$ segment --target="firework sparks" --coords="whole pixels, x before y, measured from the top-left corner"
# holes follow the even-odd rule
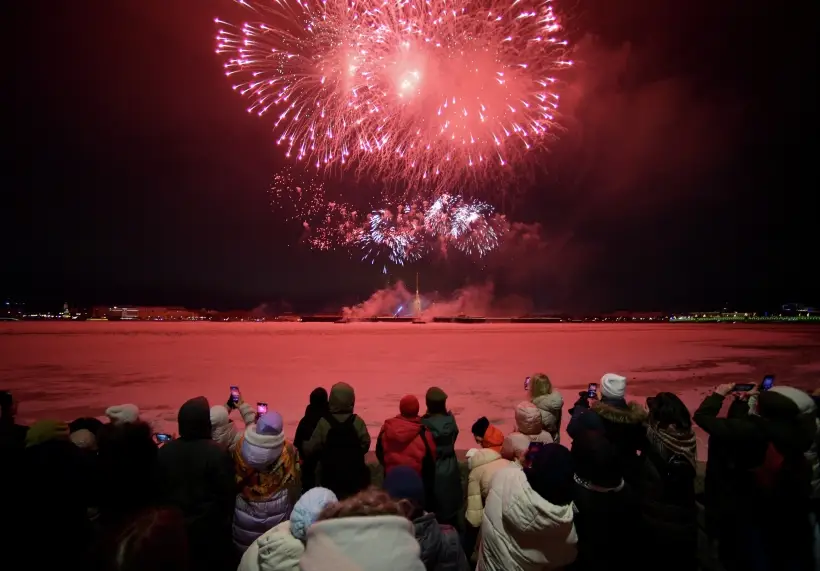
[[[312,248],[322,250],[346,249],[360,253],[361,260],[374,264],[388,262],[399,265],[415,262],[437,249],[445,254],[449,247],[468,255],[480,258],[498,247],[509,226],[504,216],[495,213],[491,205],[478,201],[469,201],[457,195],[443,194],[433,201],[419,200],[362,211],[338,201],[328,201],[323,184],[314,181],[304,185],[298,184],[292,173],[288,171],[276,175],[271,189],[272,202],[276,208],[285,208],[293,210],[287,218],[300,221],[306,230],[306,240]]]
[[[247,111],[272,118],[277,141],[287,156],[320,168],[354,168],[430,192],[462,187],[467,181],[487,181],[502,173],[507,166],[521,160],[531,148],[542,146],[554,135],[559,98],[554,73],[571,65],[565,39],[551,0],[235,0],[256,13],[257,21],[237,26],[218,20],[217,52],[226,56],[226,74],[237,82],[233,88],[251,101]]]

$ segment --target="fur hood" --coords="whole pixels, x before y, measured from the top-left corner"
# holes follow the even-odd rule
[[[615,406],[602,401],[594,401],[589,408],[603,419],[614,423],[623,424],[640,424],[645,422],[648,417],[648,412],[643,406],[636,402],[629,402],[625,408]]]
[[[536,397],[531,401],[535,406],[540,409],[547,412],[560,412],[563,407],[564,402],[561,393],[554,389],[552,393]]]

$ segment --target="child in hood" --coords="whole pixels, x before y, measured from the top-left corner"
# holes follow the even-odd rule
[[[299,571],[299,560],[304,553],[307,530],[317,519],[322,510],[327,506],[337,501],[336,495],[326,488],[316,487],[306,492],[295,504],[289,520],[279,524],[256,539],[243,556],[237,571]]]
[[[501,447],[503,443],[504,436],[500,429],[490,424],[489,420],[485,417],[481,417],[472,425],[472,432],[475,438],[476,443],[483,448],[488,448],[500,453]]]
[[[560,430],[562,409],[564,404],[562,394],[553,387],[549,378],[546,374],[542,373],[534,374],[530,379],[528,389],[530,401],[539,409],[541,416],[541,420],[544,430],[550,434],[554,443],[560,443]]]

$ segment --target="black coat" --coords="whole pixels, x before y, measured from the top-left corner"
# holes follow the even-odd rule
[[[570,571],[599,571],[605,569],[642,569],[645,556],[640,530],[640,512],[637,498],[627,483],[620,491],[594,491],[575,483],[574,502],[575,508],[574,523],[578,539],[578,554],[576,560],[570,567]]]
[[[758,558],[765,558],[771,561],[801,561],[810,562],[812,538],[808,522],[810,501],[811,469],[803,456],[813,442],[800,423],[781,420],[771,420],[749,414],[747,403],[735,404],[728,418],[717,418],[725,397],[714,393],[705,399],[693,416],[694,421],[710,436],[710,448],[715,440],[723,456],[706,480],[707,510],[712,510],[719,530],[722,550],[732,542],[735,557],[741,557],[756,550]],[[756,475],[771,448],[775,448],[789,468],[786,473],[787,483],[768,490],[762,489]]]
[[[188,401],[181,407],[179,415],[179,430],[181,437],[164,445],[158,452],[158,479],[163,502],[179,509],[185,518],[192,569],[222,569],[232,563],[231,527],[236,491],[233,463],[227,451],[210,438],[210,411],[207,401],[202,397]]]
[[[669,465],[659,453],[648,447],[642,457],[636,485],[642,520],[643,548],[647,554],[647,561],[670,571],[694,571],[698,568],[697,559],[698,530],[694,488],[695,470],[679,470],[676,476],[679,480],[672,482],[668,474]]]

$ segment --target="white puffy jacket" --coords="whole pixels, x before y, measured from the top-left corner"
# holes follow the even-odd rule
[[[577,554],[577,537],[573,522],[573,508],[571,503],[565,506],[553,505],[536,493],[529,484],[523,471],[516,463],[494,474],[484,509],[481,528],[481,539],[477,571],[537,571],[559,569],[573,562]]]

